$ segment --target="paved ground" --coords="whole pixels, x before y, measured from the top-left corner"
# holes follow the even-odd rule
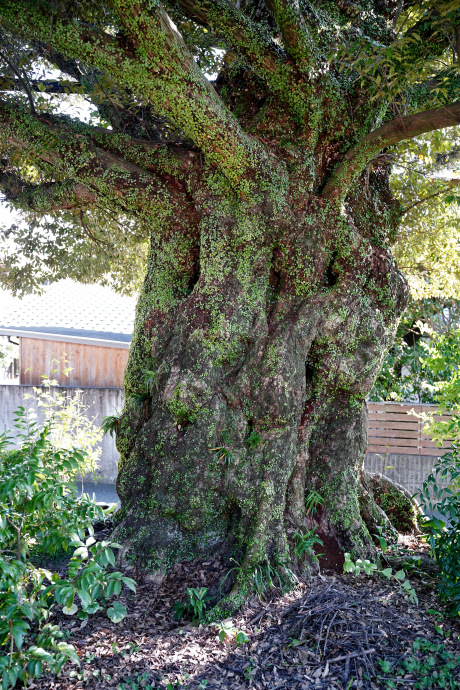
[[[99,483],[97,484],[85,482],[83,486],[83,491],[89,495],[91,499],[95,493],[96,502],[101,503],[120,503],[119,498],[116,492],[115,485]],[[81,484],[77,486],[81,495]]]

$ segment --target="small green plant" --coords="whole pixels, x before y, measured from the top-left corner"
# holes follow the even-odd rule
[[[237,575],[237,578],[242,577],[244,572],[243,569],[242,565],[239,564],[235,559],[231,558],[230,557],[230,561],[233,561],[236,565],[227,571],[227,572],[220,583],[219,588],[219,592],[222,593],[222,589],[224,584],[228,578],[231,574],[231,573],[236,571]]]
[[[266,591],[274,587],[278,587],[283,588],[283,581],[274,563],[273,566],[268,560],[254,567],[251,574],[251,584],[254,590],[259,597]]]
[[[343,568],[344,573],[352,573],[357,576],[363,571],[368,575],[372,575],[377,569],[377,565],[368,560],[357,559],[356,562],[353,562],[349,553],[345,553],[345,560]]]
[[[114,415],[105,416],[102,421],[101,428],[104,434],[109,434],[113,437],[117,433],[120,420],[120,414],[118,413]]]
[[[226,619],[212,624],[217,630],[219,641],[224,642],[234,640],[239,647],[245,644],[249,641],[249,638],[244,631],[240,631],[234,627],[231,619]]]
[[[262,439],[261,435],[256,431],[252,430],[247,438],[245,442],[247,446],[251,449],[253,449],[257,447],[261,441]]]
[[[163,363],[158,369],[156,366],[156,361],[154,357],[150,362],[147,368],[142,371],[141,380],[141,384],[136,393],[132,393],[129,397],[129,401],[142,412],[143,412],[145,417],[151,414],[152,408],[152,401],[155,391],[157,391],[159,386],[159,375],[167,368],[167,364]]]
[[[242,631],[238,631],[235,636],[235,640],[238,646],[242,646],[249,642],[249,638],[246,634],[246,633]]]
[[[209,450],[216,454],[218,456],[218,460],[222,462],[227,467],[235,465],[235,459],[231,452],[228,448],[222,446],[220,447],[210,448]]]
[[[122,682],[117,686],[117,690],[155,690],[155,685],[148,682],[149,680],[149,674],[144,672],[126,680]]]
[[[311,515],[317,512],[319,506],[324,505],[324,499],[316,490],[311,490],[308,494],[305,499],[305,506],[307,515]]]
[[[129,400],[139,411],[144,413],[145,416],[148,416],[151,412],[151,407],[152,401],[151,396],[145,386],[141,386],[137,392],[133,393],[129,396]]]
[[[414,588],[406,577],[405,571],[401,570],[394,573],[391,567],[380,570],[376,564],[368,560],[357,559],[356,562],[353,562],[349,553],[345,553],[345,560],[343,568],[344,573],[353,573],[357,577],[363,571],[366,575],[378,574],[389,580],[392,579],[396,581],[400,590],[406,597],[411,602],[418,605],[418,598]]]
[[[16,411],[16,428],[20,429],[21,448],[13,450],[6,434],[0,435],[0,675],[2,679],[2,690],[12,687],[19,681],[26,685],[30,677],[40,677],[45,669],[58,673],[67,660],[80,663],[74,647],[66,642],[64,633],[49,621],[54,608],[60,608],[65,615],[76,615],[81,621],[104,608],[113,623],[120,622],[126,613],[125,606],[113,599],[119,595],[123,584],[134,590],[134,581],[111,569],[115,562],[114,550],[120,546],[109,542],[96,542],[92,525],[95,520],[104,521],[104,511],[85,495],[78,497],[75,486],[67,481],[82,464],[82,452],[76,449],[56,449],[51,439],[51,427],[40,428],[23,407]],[[31,557],[36,544],[45,552],[52,554],[59,550],[74,549],[66,578],[33,564]]]
[[[302,558],[307,554],[311,553],[315,544],[323,545],[323,543],[319,536],[315,532],[316,527],[305,532],[298,531],[294,532],[293,537],[295,544],[295,550],[297,557]]]
[[[388,547],[388,544],[386,539],[383,535],[383,527],[379,525],[380,526],[376,526],[376,527],[378,534],[374,534],[373,536],[375,536],[379,542],[382,552],[385,553]]]
[[[224,642],[232,638],[236,635],[237,631],[233,624],[232,619],[225,619],[211,624],[216,628],[218,637],[221,642]]]
[[[194,620],[201,622],[203,619],[205,610],[207,606],[206,597],[208,589],[204,587],[202,588],[187,588],[187,600],[184,602],[175,602],[174,607],[174,619],[179,621],[187,614],[191,614]]]
[[[64,358],[60,360],[52,359],[49,363],[52,368],[50,375],[43,374],[41,386],[33,387],[33,394],[27,393],[23,396],[27,400],[33,400],[38,412],[28,409],[29,420],[39,421],[49,429],[49,440],[56,450],[78,448],[84,452],[72,476],[68,475],[70,479],[77,477],[81,478],[88,473],[96,473],[99,464],[101,453],[100,443],[102,439],[103,433],[100,427],[94,423],[94,419],[88,417],[90,406],[85,403],[85,392],[76,388],[72,393],[62,391],[57,380],[51,377],[61,368],[61,373],[67,376],[72,369],[69,365],[70,361]]]

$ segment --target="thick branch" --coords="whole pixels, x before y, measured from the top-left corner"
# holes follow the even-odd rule
[[[308,43],[308,35],[303,18],[299,11],[292,0],[265,0],[266,5],[273,15],[280,30],[286,50],[294,59],[301,61],[310,57],[311,53],[311,49]]]
[[[138,166],[144,170],[155,174],[164,180],[170,180],[173,187],[181,183],[185,185],[188,176],[193,166],[197,167],[200,154],[198,150],[185,145],[181,146],[174,143],[169,144],[153,142],[146,139],[136,139],[127,134],[89,125],[80,121],[71,123],[67,117],[51,114],[46,116],[46,122],[78,138],[83,137],[94,146],[114,155],[123,160]],[[195,175],[199,171],[195,170]]]
[[[152,172],[94,144],[91,138],[71,129],[68,123],[66,128],[57,126],[50,118],[46,120],[33,117],[20,107],[0,103],[0,123],[4,138],[12,147],[33,152],[36,164],[54,177],[70,178],[87,189],[101,205],[136,217],[144,221],[151,227],[163,228],[162,223],[166,217],[194,215],[193,203],[183,184],[172,177],[171,173]]]
[[[269,82],[277,83],[273,76],[279,69],[283,61],[281,52],[271,38],[269,32],[259,25],[251,20],[227,0],[220,0],[214,1],[206,0],[199,2],[195,0],[176,0],[186,15],[199,23],[211,28],[217,34],[223,36],[232,47],[249,62],[255,72],[267,78]]]
[[[86,187],[72,181],[61,183],[47,183],[39,185],[34,185],[25,181],[15,172],[8,172],[0,171],[0,187],[4,195],[4,200],[12,202],[21,209],[45,213],[61,210],[68,210],[76,208],[82,208],[94,202],[97,196]]]
[[[444,107],[425,111],[393,120],[385,124],[367,135],[350,150],[336,168],[323,189],[322,196],[329,199],[344,199],[351,185],[370,161],[384,148],[431,131],[453,126],[460,124],[460,101]]]
[[[248,178],[253,178],[265,156],[265,149],[242,131],[237,121],[225,107],[213,89],[201,74],[192,57],[164,11],[158,7],[150,11],[140,0],[114,0],[113,4],[128,37],[113,37],[104,32],[79,25],[67,19],[41,13],[32,2],[23,2],[19,5],[13,0],[1,0],[0,15],[4,21],[27,36],[52,43],[56,49],[109,73],[122,85],[153,106],[159,114],[169,119],[203,150],[211,162],[215,163],[234,185],[242,190],[247,189]]]
[[[81,94],[83,89],[79,83],[67,81],[29,79],[29,86],[35,91],[50,94],[63,94],[76,93]],[[23,85],[21,80],[17,79],[9,78],[5,76],[0,76],[0,91],[23,90]]]

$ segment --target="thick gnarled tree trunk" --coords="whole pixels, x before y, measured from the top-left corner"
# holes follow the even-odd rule
[[[362,194],[353,201],[356,216],[339,212],[321,199],[298,193],[251,206],[246,200],[203,192],[201,235],[160,247],[153,243],[147,276],[138,307],[135,335],[126,377],[127,403],[117,435],[122,457],[118,482],[123,518],[117,532],[135,553],[158,564],[219,552],[238,554],[245,571],[267,559],[289,561],[288,532],[294,528],[316,526],[329,567],[342,567],[344,550],[369,556],[372,542],[359,514],[357,484],[366,443],[367,423],[365,400],[381,364],[383,354],[405,305],[407,287],[389,252],[378,245],[379,238],[392,231],[395,214],[384,170],[372,173]],[[314,488],[325,501],[313,520],[305,515],[305,495]],[[151,396],[145,395],[145,371],[156,370]]]
[[[167,0],[163,3],[138,0],[78,3],[61,0],[47,13],[41,0],[0,0],[0,24],[25,55],[20,64],[46,59],[73,78],[69,86],[46,79],[22,78],[14,70],[0,88],[20,88],[23,97],[0,98],[2,138],[0,189],[19,206],[41,214],[65,209],[78,217],[87,236],[84,214],[99,209],[112,220],[90,239],[111,258],[110,228],[129,220],[151,235],[150,259],[138,309],[126,380],[126,404],[116,432],[121,459],[118,488],[122,504],[116,536],[133,554],[155,565],[220,552],[239,560],[241,585],[254,566],[269,559],[283,573],[291,559],[289,533],[317,527],[329,567],[340,568],[344,550],[361,556],[372,552],[372,542],[360,516],[358,497],[369,525],[381,514],[373,510],[371,492],[358,486],[366,439],[365,402],[406,302],[407,287],[389,251],[401,213],[388,190],[389,155],[380,153],[398,142],[460,123],[458,74],[451,59],[460,20],[459,8],[443,0],[436,6],[390,0],[297,3],[292,0]],[[67,93],[70,88],[91,98],[107,128],[36,110],[32,90]],[[218,44],[227,50],[215,83],[209,83],[200,67]],[[305,498],[314,489],[324,501],[316,515],[306,515]]]

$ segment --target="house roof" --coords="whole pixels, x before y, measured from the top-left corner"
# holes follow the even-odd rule
[[[45,286],[43,295],[26,295],[22,299],[13,297],[5,291],[0,291],[0,335],[9,335],[94,344],[127,348],[131,339],[137,298],[119,295],[109,288],[98,285],[83,285],[68,279]]]

